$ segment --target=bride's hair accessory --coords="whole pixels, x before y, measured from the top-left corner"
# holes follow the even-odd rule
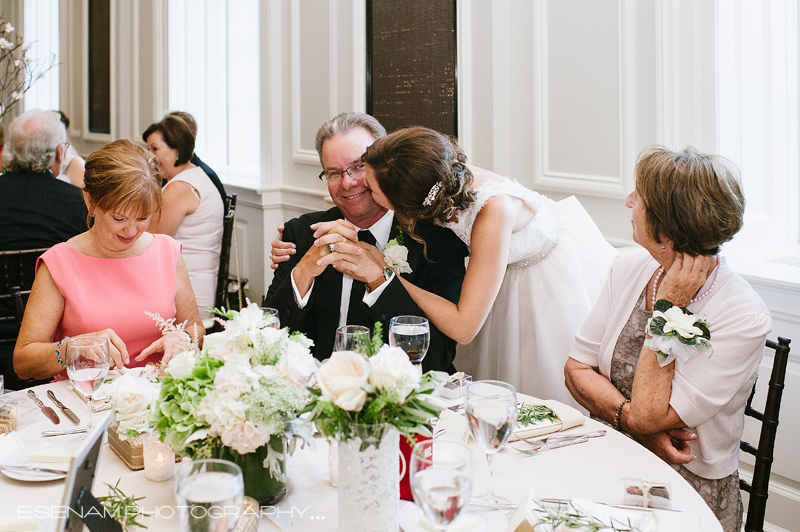
[[[441,188],[441,182],[436,182],[431,188],[428,193],[425,199],[422,203],[423,206],[427,207],[431,205]]]
[[[653,313],[645,328],[645,333],[653,336],[644,342],[645,346],[657,352],[659,365],[663,367],[676,359],[686,362],[700,352],[709,351],[709,357],[714,353],[710,340],[709,324],[704,317],[693,314],[686,308],[675,306],[666,299],[659,299],[654,306]]]

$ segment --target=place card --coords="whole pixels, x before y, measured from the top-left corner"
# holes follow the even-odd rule
[[[447,409],[441,411],[433,432],[443,429],[446,429],[442,437],[465,443],[470,439],[470,433],[466,418]]]

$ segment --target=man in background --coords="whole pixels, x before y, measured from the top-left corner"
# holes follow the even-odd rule
[[[0,175],[0,251],[20,250],[50,247],[87,230],[87,210],[79,187],[56,179],[68,146],[66,130],[57,112],[35,109],[22,114],[12,122],[3,151],[3,156],[6,173]],[[1,343],[0,348],[0,369],[8,389],[16,389],[33,384],[21,381],[13,371],[13,343]],[[35,259],[23,263],[21,290],[30,290],[34,276]],[[16,338],[16,325],[7,322],[0,324],[0,338]],[[16,286],[19,278],[18,260],[8,260],[9,281]],[[5,316],[11,313],[10,302],[0,309]]]

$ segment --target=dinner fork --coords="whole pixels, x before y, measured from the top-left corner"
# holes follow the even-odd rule
[[[607,431],[602,429],[597,431],[580,434],[555,434],[539,439],[532,439],[528,437],[516,436],[521,440],[531,445],[531,448],[539,448],[546,444],[560,441],[576,439],[583,437],[591,438],[604,436]]]
[[[516,450],[528,456],[536,456],[547,450],[563,447],[575,444],[583,443],[588,441],[588,437],[584,436],[577,438],[543,445],[537,448],[523,449],[511,446]]]

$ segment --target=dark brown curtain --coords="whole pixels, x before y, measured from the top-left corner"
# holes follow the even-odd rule
[[[457,134],[456,61],[456,15],[455,0],[367,0],[367,112],[377,118],[389,131],[412,125],[422,125],[453,136]]]
[[[89,0],[88,40],[89,58],[88,78],[89,112],[89,128],[91,132],[107,134],[111,132],[110,52],[110,0]]]

